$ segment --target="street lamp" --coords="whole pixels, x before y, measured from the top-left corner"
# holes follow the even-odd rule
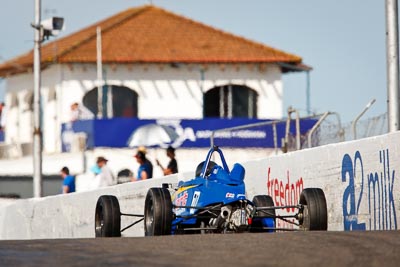
[[[64,19],[59,17],[54,17],[41,21],[41,0],[35,0],[35,21],[31,25],[34,29],[34,97],[33,101],[34,111],[33,149],[33,165],[34,169],[33,178],[33,195],[38,198],[42,196],[42,145],[41,114],[40,105],[41,69],[40,62],[41,58],[40,53],[41,44],[43,41],[51,36],[57,35],[63,27]]]

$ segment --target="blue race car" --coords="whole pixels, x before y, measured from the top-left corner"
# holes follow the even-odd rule
[[[302,191],[299,205],[275,207],[272,197],[265,195],[257,195],[250,201],[246,196],[244,180],[246,170],[238,163],[234,164],[232,170],[229,170],[222,152],[218,147],[214,146],[208,153],[206,159],[197,166],[195,178],[185,182],[180,182],[176,188],[171,188],[171,185],[165,184],[159,188],[150,188],[146,196],[145,203],[144,215],[126,214],[120,213],[118,199],[114,196],[101,196],[97,202],[95,220],[95,227],[96,237],[121,236],[121,232],[134,225],[144,220],[145,236],[202,233],[273,232],[277,230],[293,230],[276,228],[276,220],[278,219],[297,226],[299,230],[327,230],[327,207],[324,192],[318,188],[307,188]],[[141,217],[140,219],[121,230],[120,225],[120,215]],[[290,209],[296,209],[296,214],[278,215],[274,212],[278,209]],[[218,165],[211,159],[214,152],[218,152],[223,166]]]

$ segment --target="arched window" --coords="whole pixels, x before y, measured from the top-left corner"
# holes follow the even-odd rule
[[[204,117],[234,118],[235,117],[253,118],[257,117],[257,98],[258,96],[256,91],[246,86],[240,85],[232,85],[227,85],[211,88],[204,96],[204,103],[203,107],[204,111]]]
[[[107,85],[103,87],[103,99],[102,103],[103,109],[103,118],[110,117],[137,117],[138,107],[138,94],[134,91],[126,87],[122,86]],[[88,108],[93,114],[98,114],[98,89],[97,87],[87,92],[83,99],[84,106]]]

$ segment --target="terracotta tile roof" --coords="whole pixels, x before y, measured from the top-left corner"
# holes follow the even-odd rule
[[[174,62],[189,63],[285,63],[297,65],[303,60],[298,56],[240,37],[233,35],[154,6],[143,6],[126,10],[113,16],[70,35],[42,45],[42,68],[54,63],[96,63],[96,29],[99,25],[102,30],[102,55],[103,63],[170,63]],[[33,70],[33,50],[25,54],[10,60],[0,65],[0,77]]]

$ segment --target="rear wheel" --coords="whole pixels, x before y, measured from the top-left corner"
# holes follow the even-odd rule
[[[95,237],[121,237],[120,227],[121,229],[121,219],[120,208],[118,200],[115,196],[109,195],[100,196],[97,202],[95,214]]]
[[[148,191],[145,202],[144,220],[145,236],[171,235],[172,216],[172,206],[171,197],[169,191],[165,188],[150,188]]]
[[[318,188],[307,188],[302,191],[300,198],[300,204],[303,205],[303,209],[300,212],[300,220],[299,218],[300,229],[307,230],[327,230],[328,225],[327,222],[327,207],[325,195],[322,189]]]
[[[256,216],[264,217],[262,218],[254,218],[253,222],[252,223],[252,232],[272,232],[275,230],[269,229],[262,229],[265,227],[274,228],[276,224],[276,222],[275,218],[276,214],[275,209],[270,209],[266,210],[260,210],[256,212]],[[266,195],[256,195],[253,199],[253,203],[254,203],[256,207],[274,207],[274,202],[272,198],[270,196]]]

